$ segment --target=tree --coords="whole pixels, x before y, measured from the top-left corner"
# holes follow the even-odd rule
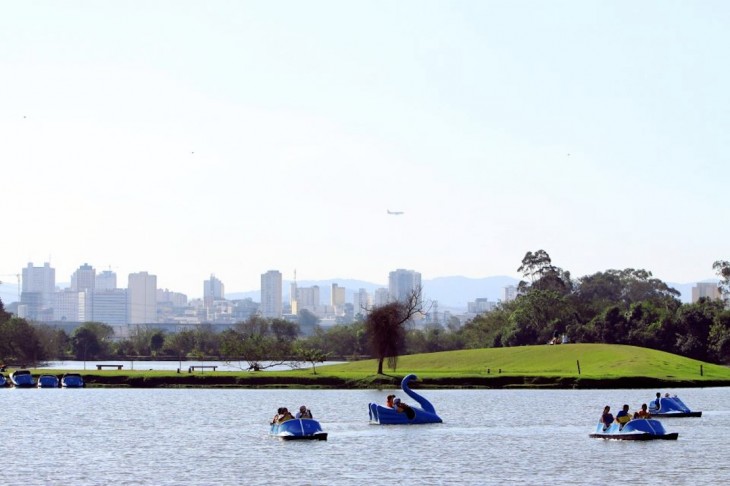
[[[718,286],[723,294],[724,295],[730,295],[730,261],[718,260],[713,263],[713,270],[715,270],[717,275],[721,278],[721,280]]]
[[[406,324],[412,320],[416,315],[423,313],[421,294],[421,288],[416,288],[404,300],[391,302],[382,306],[372,309],[365,322],[365,328],[373,355],[377,358],[378,362],[377,374],[383,374],[383,362],[387,357],[389,367],[395,370],[397,365],[397,358],[405,350]]]
[[[2,299],[0,299],[0,325],[8,321],[12,316],[9,312],[5,311],[4,305],[2,301]]]
[[[528,251],[517,270],[522,273],[525,278],[530,280],[530,282],[523,280],[518,285],[519,293],[525,293],[531,288],[539,290],[549,290],[564,294],[568,294],[572,289],[572,284],[569,273],[553,265],[550,257],[545,250],[539,250],[534,253]]]
[[[102,346],[96,334],[90,328],[81,326],[75,329],[72,335],[71,340],[72,353],[77,360],[84,360],[96,358],[101,354]]]
[[[0,358],[3,362],[10,361],[15,361],[26,365],[47,359],[45,351],[41,345],[35,328],[28,323],[25,319],[14,317],[0,324]]]
[[[293,331],[285,320],[277,320],[276,327],[278,331],[278,337],[272,330],[273,322],[259,316],[253,316],[245,321],[237,323],[234,327],[221,333],[221,354],[230,361],[237,360],[242,360],[247,362],[249,370],[257,371],[283,364],[292,356],[291,341],[286,341]]]
[[[295,345],[293,349],[294,356],[297,360],[311,364],[313,373],[316,374],[316,363],[323,363],[329,354],[324,352],[319,349],[312,347],[300,342]]]
[[[72,352],[77,359],[99,358],[110,354],[110,343],[114,333],[113,328],[107,324],[89,321],[76,328],[72,334],[71,340]]]

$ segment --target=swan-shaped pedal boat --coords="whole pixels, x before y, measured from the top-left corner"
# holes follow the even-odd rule
[[[702,413],[701,411],[692,411],[677,397],[667,397],[665,396],[651,401],[649,405],[649,412],[651,416],[656,417],[701,417]],[[659,400],[659,405],[657,408],[657,400]]]
[[[442,419],[437,415],[433,406],[428,400],[411,390],[409,386],[410,381],[417,379],[416,374],[409,374],[401,381],[401,387],[404,392],[422,407],[409,407],[400,413],[396,409],[374,403],[369,404],[370,423],[383,425],[400,424],[415,424],[442,423]]]
[[[676,440],[678,437],[678,433],[667,433],[660,421],[653,419],[632,419],[622,426],[618,423],[614,422],[606,429],[603,423],[599,422],[596,427],[595,433],[589,435],[592,438],[615,439],[624,440]]]
[[[278,437],[283,440],[327,440],[327,433],[322,431],[321,424],[316,420],[299,418],[301,419],[292,419],[277,423],[271,424],[271,435]]]

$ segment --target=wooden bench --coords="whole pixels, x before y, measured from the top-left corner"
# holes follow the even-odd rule
[[[216,370],[218,366],[216,365],[197,365],[193,366],[189,366],[188,372],[191,373],[197,369],[198,369],[202,371],[206,369],[212,369],[212,371],[216,371]]]
[[[104,368],[115,368],[120,371],[123,367],[123,365],[121,364],[96,364],[97,370],[101,370]]]

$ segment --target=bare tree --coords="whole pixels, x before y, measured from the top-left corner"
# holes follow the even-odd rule
[[[372,354],[378,359],[377,374],[383,374],[383,362],[387,357],[389,368],[396,369],[398,356],[405,350],[406,325],[418,314],[424,314],[422,296],[422,290],[419,286],[411,292],[406,299],[389,303],[382,306],[373,308],[369,313],[365,323],[365,327]]]

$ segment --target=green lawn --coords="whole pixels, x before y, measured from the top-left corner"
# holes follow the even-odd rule
[[[600,344],[567,344],[553,346],[547,345],[465,350],[403,356],[398,359],[397,371],[401,373],[414,373],[425,376],[452,376],[469,375],[487,376],[487,369],[493,374],[511,375],[557,377],[578,377],[578,362],[580,366],[580,376],[586,378],[651,377],[663,379],[679,379],[704,380],[730,379],[730,367],[710,364],[660,351],[632,346]],[[351,363],[321,367],[318,372],[324,374],[352,374],[356,373],[373,374],[377,369],[376,360],[365,360]],[[699,376],[701,367],[703,376]]]

